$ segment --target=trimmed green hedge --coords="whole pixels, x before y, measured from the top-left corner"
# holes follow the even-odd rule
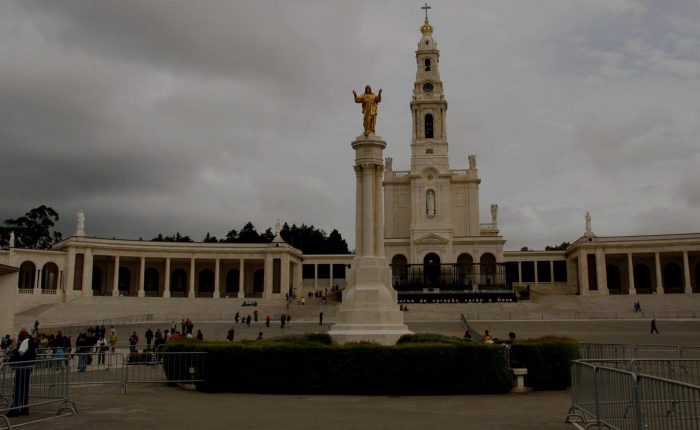
[[[197,371],[197,377],[208,381],[197,385],[200,390],[216,392],[278,393],[283,394],[400,394],[404,395],[505,393],[511,390],[512,380],[503,352],[504,345],[491,345],[478,342],[466,342],[459,338],[427,333],[402,336],[395,346],[384,346],[366,342],[341,345],[333,344],[329,334],[316,334],[285,336],[260,341],[248,340],[237,342],[201,342],[186,340],[166,344],[165,351],[207,351],[206,365]],[[545,337],[537,339],[518,340],[511,345],[511,359],[512,367],[527,367],[526,385],[538,390],[560,390],[570,386],[570,362],[578,358],[578,343],[568,338]],[[178,361],[166,363],[167,374],[179,374],[184,370],[172,368]]]
[[[166,351],[208,351],[203,376],[207,382],[197,384],[202,391],[295,394],[353,394],[376,395],[399,394],[403,395],[508,393],[513,385],[501,347],[446,339],[429,342],[424,340],[405,341],[395,346],[383,346],[371,343],[330,344],[326,334],[275,338],[259,341],[225,342],[180,342],[166,345]]]
[[[536,339],[516,340],[511,346],[511,361],[512,367],[523,367],[528,369],[528,374],[525,379],[526,386],[539,390],[562,390],[570,386],[571,380],[570,369],[572,361],[578,359],[578,344],[574,339],[559,337],[545,337]]]

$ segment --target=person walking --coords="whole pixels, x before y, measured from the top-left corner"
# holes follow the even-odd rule
[[[154,334],[150,327],[149,327],[145,333],[145,336],[147,344],[147,349],[149,350],[151,349],[151,345]]]
[[[656,319],[652,319],[651,322],[651,329],[650,334],[655,334],[653,333],[659,334],[659,332],[656,325]]]
[[[116,330],[114,326],[112,325],[110,329],[109,337],[109,341],[110,349],[112,353],[116,352],[116,346],[118,339],[118,335]]]

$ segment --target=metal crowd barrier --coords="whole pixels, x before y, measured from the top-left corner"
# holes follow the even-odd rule
[[[572,403],[565,421],[588,428],[594,427],[613,429],[700,429],[700,386],[656,376],[645,375],[609,366],[623,362],[587,362],[578,359],[572,365]]]
[[[122,393],[126,394],[129,384],[140,383],[190,383],[203,382],[203,372],[206,356],[206,352],[162,352],[162,348],[152,351],[145,351],[129,352],[128,348],[123,352],[106,352],[68,353],[64,359],[68,374],[68,385],[117,385]],[[56,353],[49,350],[42,350],[38,356],[43,359],[47,359]]]
[[[644,344],[640,345],[628,344],[608,344],[586,343],[579,343],[579,355],[581,359],[640,359],[644,358],[649,359],[700,359],[700,347],[696,347],[680,346]]]
[[[57,359],[41,359],[30,361],[0,363],[0,423],[4,423],[8,429],[12,427],[9,417],[5,415],[28,414],[31,410],[30,420],[22,420],[22,425],[29,423],[49,420],[69,413],[76,415],[77,411],[74,402],[70,400],[68,391],[69,381],[69,372],[67,359]],[[47,416],[47,406],[51,407]],[[36,408],[40,410],[38,415]]]

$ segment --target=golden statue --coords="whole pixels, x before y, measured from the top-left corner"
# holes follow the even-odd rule
[[[378,105],[381,101],[381,97],[382,89],[379,90],[378,94],[373,94],[369,85],[366,85],[364,94],[358,96],[354,90],[353,91],[355,102],[363,104],[362,105],[364,133],[368,135],[370,133],[375,134],[375,130]]]

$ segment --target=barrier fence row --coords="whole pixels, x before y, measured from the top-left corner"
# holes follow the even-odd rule
[[[22,424],[54,418],[69,413],[77,413],[74,403],[69,399],[69,386],[104,385],[113,385],[119,388],[121,393],[126,394],[130,385],[150,383],[177,383],[190,384],[204,381],[203,374],[206,363],[206,352],[141,352],[124,354],[115,352],[70,354],[58,357],[45,351],[32,361],[0,363],[0,429],[11,428],[11,423],[8,416],[23,415],[33,410],[31,418],[40,417],[29,421],[22,420]],[[37,407],[41,407],[40,413],[35,413]]]
[[[530,320],[534,321],[541,320],[610,320],[622,319],[641,320],[662,319],[693,319],[700,318],[700,312],[692,311],[665,311],[643,312],[623,312],[530,312],[526,313],[492,312],[469,312],[464,314],[469,320],[492,321],[525,320]]]
[[[599,359],[636,359],[649,358],[672,359],[700,359],[700,347],[661,345],[606,344],[588,343],[579,343],[579,357],[584,360]]]
[[[51,359],[5,363],[0,363],[0,428],[11,428],[10,417],[18,415],[28,415],[30,407],[35,413],[28,422],[44,421],[66,414],[73,414],[77,413],[74,403],[70,400],[68,390],[69,372],[68,359]],[[36,414],[35,408],[42,410],[43,414]]]
[[[595,427],[600,428],[632,430],[653,429],[698,429],[700,425],[700,386],[685,383],[655,376],[638,374],[625,370],[603,366],[579,360],[572,364],[572,404],[565,421],[589,428]]]

